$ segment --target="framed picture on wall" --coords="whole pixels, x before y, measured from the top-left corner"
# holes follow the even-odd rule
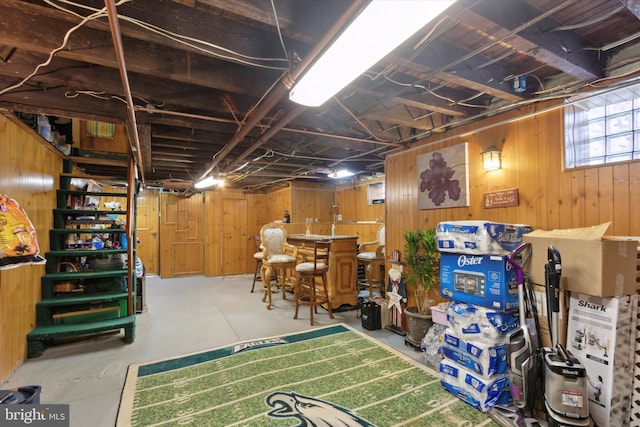
[[[416,157],[417,166],[418,204],[418,209],[432,209],[469,206],[469,179],[468,142],[459,144],[423,154]]]

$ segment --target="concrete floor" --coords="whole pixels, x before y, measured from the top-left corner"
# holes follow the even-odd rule
[[[2,389],[34,384],[42,385],[41,403],[59,403],[70,404],[70,427],[97,427],[114,425],[128,365],[208,349],[246,340],[283,334],[311,329],[308,307],[302,307],[297,320],[292,319],[294,308],[291,294],[286,301],[278,294],[273,295],[273,308],[267,311],[261,300],[261,292],[250,293],[252,275],[228,277],[194,277],[174,279],[146,278],[146,311],[137,317],[135,342],[131,344],[123,344],[120,334],[109,334],[50,347],[39,358],[29,359],[2,385]],[[314,327],[343,322],[363,331],[423,363],[424,354],[405,345],[403,337],[387,330],[368,331],[363,329],[355,310],[337,312],[331,320],[326,310],[320,309]]]

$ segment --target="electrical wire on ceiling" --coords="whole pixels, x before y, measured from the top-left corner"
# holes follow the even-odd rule
[[[287,70],[287,67],[279,67],[271,66],[255,62],[255,61],[268,62],[284,62],[288,63],[288,58],[263,58],[246,55],[241,53],[207,41],[172,32],[141,20],[118,14],[118,19],[129,22],[156,34],[199,51],[224,59],[259,68],[279,70]],[[78,17],[82,19],[82,15],[76,13],[57,4],[52,0],[43,0],[48,4],[60,10]],[[56,0],[61,3],[91,11],[98,9],[84,5],[68,0]],[[217,51],[228,53],[230,55],[223,55]],[[128,2],[132,0],[123,0],[123,2]],[[211,51],[209,48],[216,49]]]
[[[392,141],[382,139],[378,137],[368,128],[364,122],[363,122],[351,111],[342,103],[339,100],[335,95],[333,99],[348,115],[362,127],[364,131],[368,133],[371,137],[378,141],[383,142],[390,142]]]
[[[574,24],[555,27],[547,31],[548,32],[565,31],[570,30],[574,30],[590,26],[604,21],[613,16],[619,12],[625,10],[626,6],[621,5],[606,13],[591,20],[585,21],[578,23]]]
[[[242,121],[239,125],[239,129],[245,124],[249,116],[253,113],[269,94],[273,92],[274,88],[290,73],[291,65],[290,60],[282,35],[281,29],[279,24],[279,20],[274,2],[271,0],[271,3],[274,16],[274,20],[276,24],[277,33],[286,58],[289,65],[286,71],[275,80],[272,84],[256,103],[253,104],[246,113]]]
[[[437,88],[433,89],[427,87],[423,85],[406,83],[399,82],[394,80],[389,77],[385,76],[385,79],[390,82],[399,86],[406,87],[411,87],[423,90],[428,94],[430,94],[449,103],[449,105],[457,105],[465,107],[480,108],[490,108],[486,105],[470,104],[466,103],[465,101],[474,99],[484,94],[484,92],[479,92],[472,96],[464,100],[457,101],[447,97],[438,94],[438,93],[434,91],[445,86],[441,85]]]
[[[66,91],[64,94],[65,97],[71,99],[76,98],[81,95],[91,96],[92,97],[103,100],[109,100],[113,99],[121,102],[126,104],[128,102],[123,98],[116,95],[108,94],[103,91],[97,92],[99,91],[81,90],[76,90],[72,91]],[[153,106],[153,108],[162,108],[166,103],[155,103],[150,101],[143,98],[137,98],[148,106]]]
[[[275,5],[274,0],[271,0],[271,4],[274,16],[274,20],[276,27],[277,33],[284,53],[288,63],[289,61],[289,56],[283,39],[276,8]]]
[[[48,66],[51,62],[56,54],[65,48],[71,35],[76,31],[84,26],[93,20],[107,16],[106,7],[100,9],[88,16],[83,18],[81,22],[77,24],[68,30],[63,38],[62,44],[50,52],[46,60],[35,67],[34,71],[15,84],[0,90],[0,96],[22,86],[32,78],[38,74],[41,68]],[[115,5],[120,5],[129,2],[130,0],[120,0]]]

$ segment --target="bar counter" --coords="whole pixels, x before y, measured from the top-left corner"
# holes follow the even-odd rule
[[[313,257],[314,242],[317,240],[332,240],[332,244],[330,249],[329,268],[327,279],[328,292],[333,309],[345,304],[353,306],[357,306],[357,296],[358,292],[357,285],[357,244],[358,236],[338,235],[337,236],[313,234],[308,235],[304,234],[292,234],[287,237],[288,243],[297,246],[299,255],[309,259]]]

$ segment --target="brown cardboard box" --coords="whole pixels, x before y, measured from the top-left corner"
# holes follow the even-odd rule
[[[539,342],[540,346],[552,348],[552,343],[551,336],[549,332],[549,321],[548,317],[546,291],[545,286],[541,285],[533,285],[533,290],[535,293],[537,311],[540,330]],[[560,292],[560,312],[558,316],[558,322],[559,334],[557,338],[559,343],[566,347],[567,339],[567,323],[568,301],[568,292]]]
[[[547,248],[553,244],[559,249],[562,263],[561,289],[578,292],[589,295],[605,297],[628,295],[636,293],[637,241],[628,239],[604,236],[611,222],[591,227],[547,231],[536,230],[523,236],[523,241],[532,244],[532,255],[528,267],[528,273],[533,283],[545,284],[545,266],[547,262]]]

